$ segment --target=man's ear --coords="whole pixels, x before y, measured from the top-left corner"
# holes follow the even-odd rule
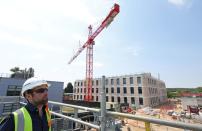
[[[29,93],[25,93],[25,97],[28,101],[29,100],[32,98],[32,94]]]

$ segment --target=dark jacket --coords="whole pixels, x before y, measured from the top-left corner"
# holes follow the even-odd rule
[[[43,112],[42,118],[41,116],[40,118],[39,113],[37,108],[30,103],[28,103],[25,107],[29,113],[32,119],[32,131],[48,131],[48,124],[45,110],[45,106],[42,108]],[[14,131],[15,127],[14,120],[14,116],[15,115],[11,114],[3,120],[0,125],[0,131]]]

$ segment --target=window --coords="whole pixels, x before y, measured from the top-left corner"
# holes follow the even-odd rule
[[[20,86],[13,85],[9,85],[7,91],[7,96],[20,96],[21,91],[22,87]]]
[[[106,93],[108,93],[108,88],[106,88]]]
[[[112,86],[111,91],[111,93],[114,93],[114,88]]]
[[[143,105],[143,98],[139,98],[139,104],[142,105]]]
[[[138,87],[138,94],[142,94],[142,87]]]
[[[135,98],[133,97],[131,97],[131,104],[135,104]]]
[[[94,88],[92,88],[92,93],[94,93]]]
[[[96,85],[98,86],[98,82],[99,83],[97,79],[96,81]]]
[[[105,80],[106,83],[104,84],[108,85],[108,79]]]
[[[141,77],[137,77],[137,83],[140,84],[141,84]]]
[[[83,82],[81,82],[81,86],[83,86]]]
[[[114,102],[114,96],[111,97],[111,102]]]
[[[130,77],[130,84],[134,84],[133,79],[133,77]]]
[[[92,96],[92,100],[94,101],[94,96]]]
[[[96,101],[98,101],[98,96],[96,96]]]
[[[114,85],[114,79],[111,79],[111,85]]]
[[[120,104],[121,99],[120,101],[120,97],[117,97],[118,104],[119,102]]]
[[[94,86],[94,81],[92,79],[92,86]]]
[[[81,89],[81,94],[82,92],[82,87]]]
[[[77,101],[79,99],[79,95],[77,95]]]
[[[98,93],[98,88],[96,88],[96,93]]]
[[[82,95],[80,95],[80,99],[82,100]]]
[[[108,102],[108,96],[106,96],[106,102]]]
[[[124,103],[127,103],[127,97],[124,97]]]
[[[120,93],[120,87],[117,87],[117,93]]]
[[[77,88],[77,93],[79,93],[79,88]]]
[[[126,78],[123,78],[123,84],[126,84]]]
[[[115,84],[120,85],[120,81],[118,77],[116,81],[117,83]]]
[[[125,87],[123,89],[125,95],[127,92],[127,88]]]
[[[79,87],[79,83],[78,81],[78,85]]]
[[[84,93],[86,93],[86,88],[84,88]]]
[[[130,93],[133,94],[134,94],[134,87],[130,87]]]

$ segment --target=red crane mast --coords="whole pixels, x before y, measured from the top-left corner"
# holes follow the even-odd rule
[[[71,63],[85,48],[87,48],[86,57],[86,79],[85,88],[86,90],[83,89],[83,92],[86,94],[84,98],[85,101],[91,101],[92,99],[92,88],[93,70],[93,50],[94,40],[97,35],[106,27],[108,27],[115,17],[119,12],[119,6],[118,4],[114,4],[114,5],[110,12],[107,16],[102,22],[100,26],[96,29],[96,31],[92,33],[92,27],[91,25],[88,27],[89,31],[88,39],[84,44],[83,46],[79,48],[75,55],[72,57],[68,63],[68,64],[72,64]]]

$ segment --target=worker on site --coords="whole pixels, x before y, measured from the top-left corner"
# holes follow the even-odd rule
[[[23,107],[17,110],[3,120],[0,125],[0,131],[51,131],[51,119],[47,104],[48,100],[48,87],[50,86],[47,82],[47,81],[34,77],[32,77],[25,81],[23,85],[21,93],[25,98],[27,100],[27,104]]]

